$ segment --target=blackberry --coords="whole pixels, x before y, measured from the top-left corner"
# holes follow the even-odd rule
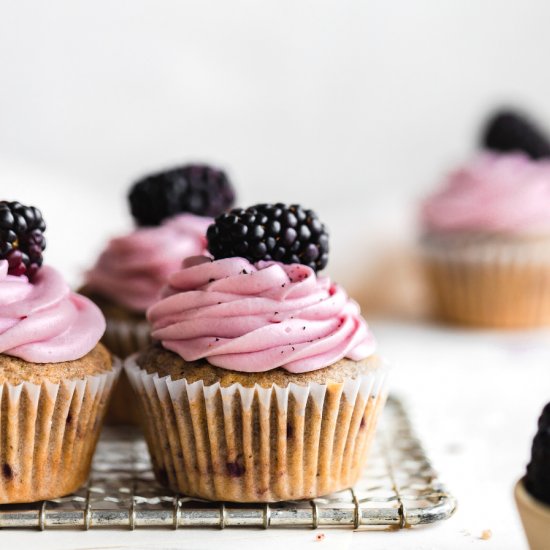
[[[527,473],[524,481],[526,488],[531,495],[543,502],[550,505],[550,403],[548,403],[543,410],[538,422],[538,431],[533,441],[531,460],[527,468]]]
[[[547,138],[544,134],[534,123],[524,116],[518,113],[511,111],[500,111],[493,115],[486,125],[482,138],[482,144],[489,149],[501,152],[507,152],[520,151],[525,153],[533,159],[538,159],[550,156],[550,144]]]
[[[36,207],[23,205],[18,202],[0,201],[0,259],[8,260],[8,273],[15,276],[25,275],[31,280],[43,263],[42,253],[46,246],[46,242],[43,233],[47,229],[41,213]]]
[[[224,171],[218,169],[208,165],[196,164],[191,164],[152,174],[145,177],[135,183],[130,190],[129,197],[131,212],[138,225],[143,226],[151,226],[160,225],[163,220],[180,213],[186,212],[202,216],[216,217],[233,205],[235,198],[233,186]]]
[[[250,262],[275,260],[286,264],[299,263],[309,266],[316,271],[320,271],[326,266],[328,259],[328,232],[313,210],[304,210],[300,205],[260,204],[245,209],[239,208],[219,216],[207,230],[208,248],[212,255],[217,259],[237,256],[247,258]]]

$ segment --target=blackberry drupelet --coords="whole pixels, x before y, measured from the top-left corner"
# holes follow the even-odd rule
[[[225,172],[211,166],[198,164],[179,167],[150,175],[136,182],[129,191],[129,198],[131,213],[139,226],[153,226],[161,224],[163,220],[180,213],[186,212],[202,216],[216,217],[233,205],[235,199],[235,195],[233,187]]]
[[[506,152],[520,151],[525,153],[534,159],[538,159],[550,156],[550,144],[547,138],[544,134],[534,123],[524,116],[512,111],[501,111],[492,116],[487,124],[482,137],[482,144],[493,151]]]
[[[263,260],[275,260],[286,264],[299,263],[309,266],[316,271],[320,271],[326,266],[328,259],[328,232],[313,210],[304,210],[300,205],[261,204],[244,209],[238,208],[219,216],[207,230],[208,248],[214,258],[219,259],[236,256],[245,258],[252,262]]]
[[[538,422],[538,431],[533,441],[531,460],[527,468],[527,473],[524,480],[526,489],[532,496],[545,503],[550,505],[550,403],[548,403],[543,410]]]
[[[43,233],[46,229],[46,225],[42,217],[40,210],[32,206],[25,206],[18,202],[0,201],[0,259],[8,260],[8,274],[17,276],[25,275],[31,280],[42,264],[43,260],[42,253],[46,246],[46,242]]]

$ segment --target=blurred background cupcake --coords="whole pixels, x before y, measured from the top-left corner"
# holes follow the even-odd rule
[[[428,280],[433,295],[436,314],[442,320],[475,326],[496,327],[530,327],[550,324],[550,160],[550,145],[540,131],[524,117],[512,112],[501,112],[492,118],[484,132],[483,143],[486,149],[446,177],[440,190],[430,196],[422,203],[421,218],[423,230],[422,242]]]
[[[108,322],[103,342],[116,356],[125,357],[150,344],[149,329],[145,314],[146,309],[159,299],[161,289],[166,282],[169,274],[179,269],[184,258],[204,253],[206,244],[206,230],[215,217],[231,207],[235,198],[234,189],[225,172],[212,166],[201,164],[190,164],[150,175],[136,182],[130,190],[128,196],[132,215],[137,226],[131,233],[110,240],[93,267],[87,272],[82,292],[93,300],[103,312]],[[115,392],[110,409],[109,420],[117,422],[133,421],[130,387],[123,375]]]
[[[328,233],[313,211],[294,205],[264,205],[234,210],[218,218],[208,231],[209,250],[215,260],[205,256],[187,259],[182,269],[168,277],[170,285],[163,298],[147,311],[158,344],[126,360],[126,370],[140,399],[148,443],[157,479],[178,493],[213,500],[245,502],[266,502],[310,498],[351,487],[359,477],[386,397],[387,368],[376,352],[376,342],[357,306],[340,286],[317,273],[325,267],[328,259]]]

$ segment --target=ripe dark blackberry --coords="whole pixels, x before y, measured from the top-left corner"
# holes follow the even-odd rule
[[[211,166],[198,164],[179,167],[150,175],[136,182],[129,191],[129,198],[131,213],[139,226],[152,226],[161,224],[163,220],[180,213],[186,212],[202,216],[216,217],[231,207],[235,199],[234,189],[225,172]]]
[[[527,491],[533,496],[546,504],[550,504],[550,403],[548,403],[543,410],[538,422],[538,431],[533,441],[531,460],[527,468],[527,473],[524,480]]]
[[[550,156],[550,143],[545,135],[534,123],[524,116],[518,113],[511,111],[500,111],[493,115],[488,122],[484,130],[482,138],[482,144],[489,149],[501,152],[507,152],[520,151],[525,153],[534,159],[538,159]]]
[[[43,263],[42,253],[46,246],[46,242],[43,233],[47,229],[41,213],[36,207],[22,205],[18,202],[0,201],[0,259],[8,260],[8,273],[15,276],[26,275],[31,280]]]
[[[252,262],[263,260],[275,260],[286,264],[299,263],[309,266],[316,271],[320,271],[326,266],[328,259],[328,232],[313,210],[304,210],[300,205],[278,204],[261,204],[244,209],[234,209],[216,218],[215,223],[208,228],[207,234],[209,251],[217,259],[237,256],[245,258]]]

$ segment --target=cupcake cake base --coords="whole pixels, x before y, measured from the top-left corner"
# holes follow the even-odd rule
[[[111,391],[120,370],[117,361],[113,361],[105,348],[99,344],[81,359],[62,363],[42,364],[28,363],[20,359],[0,354],[0,503],[20,503],[51,499],[73,492],[86,482],[92,458]]]
[[[442,320],[466,325],[497,328],[523,328],[550,325],[550,238],[529,238],[474,235],[462,236],[454,236],[426,238],[424,245],[427,276],[432,285],[437,316]]]
[[[187,362],[169,351],[153,348],[126,361],[126,371],[146,413],[146,437],[158,480],[175,491],[200,498],[238,502],[270,502],[311,498],[351,487],[360,475],[386,395],[385,383],[387,370],[377,356],[358,362],[343,359],[330,367],[303,374],[292,374],[280,369],[262,373],[241,373],[213,367],[205,361]]]

